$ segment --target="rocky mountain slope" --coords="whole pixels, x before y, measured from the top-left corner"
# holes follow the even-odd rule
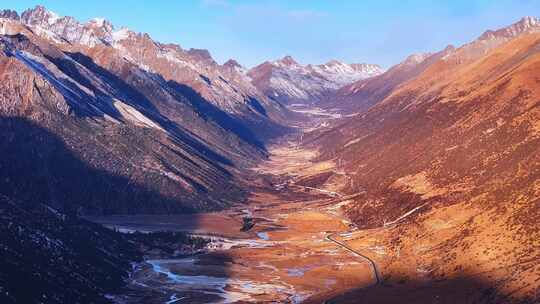
[[[348,64],[333,60],[325,64],[319,65],[302,65],[298,63],[289,55],[281,59],[271,62],[266,62],[249,70],[246,74],[252,79],[252,83],[269,97],[284,103],[315,103],[323,98],[327,95],[343,86],[361,79],[372,77],[381,74],[383,70],[380,66],[373,64]]]
[[[205,50],[184,50],[177,46],[158,43],[146,36],[123,29],[116,31],[108,21],[98,18],[83,24],[70,17],[61,17],[39,6],[20,15],[8,10],[0,12],[0,153],[0,235],[0,303],[109,303],[106,294],[122,287],[131,268],[130,262],[141,258],[133,242],[117,233],[80,219],[81,214],[173,213],[220,209],[242,201],[246,195],[241,174],[249,165],[267,156],[263,141],[288,131],[282,124],[288,113],[281,105],[265,97],[238,72],[216,64]]]
[[[115,31],[109,22],[97,18],[83,25],[71,17],[61,17],[39,6],[19,16],[13,11],[2,11],[0,22],[0,93],[2,97],[0,104],[3,148],[2,172],[10,178],[2,179],[2,193],[9,196],[25,192],[27,200],[40,199],[60,208],[69,207],[87,213],[136,212],[153,213],[203,210],[221,208],[242,197],[241,183],[235,176],[252,162],[265,156],[264,139],[287,131],[280,123],[288,113],[280,105],[265,97],[237,72],[216,64],[205,50],[184,51],[178,46],[161,44],[153,41],[145,34],[137,34],[125,29]],[[39,150],[29,149],[34,143],[44,147]],[[24,161],[19,153],[26,155]]]
[[[365,291],[351,295],[346,303],[358,301],[360,294],[368,301],[383,303],[411,296],[410,302],[428,301],[432,294],[413,293],[419,288],[437,282],[451,282],[453,278],[460,278],[458,282],[481,281],[483,288],[469,293],[481,303],[532,303],[538,300],[539,269],[536,265],[540,255],[538,222],[540,166],[539,100],[540,36],[537,19],[525,18],[508,28],[488,32],[476,40],[459,48],[443,51],[416,75],[385,93],[367,110],[350,118],[338,127],[311,135],[308,144],[321,148],[321,159],[333,160],[338,167],[326,182],[343,186],[341,191],[360,194],[354,200],[343,204],[343,210],[361,227],[385,227],[379,241],[389,255],[385,265],[390,284],[406,284],[392,292],[380,290],[372,295]],[[448,294],[443,285],[439,292]]]
[[[209,103],[230,114],[241,117],[244,121],[256,124],[266,123],[272,125],[272,120],[280,122],[287,113],[280,105],[262,95],[250,82],[221,66],[216,63],[207,50],[196,49],[184,50],[179,45],[162,43],[152,40],[148,34],[134,32],[126,28],[116,29],[108,20],[101,18],[95,18],[83,24],[72,17],[62,17],[41,6],[37,6],[23,12],[20,17],[13,11],[6,11],[1,15],[30,27],[35,34],[62,48],[63,51],[80,52],[90,57],[101,66],[111,68],[111,61],[120,59],[132,63],[147,72],[161,75],[165,81],[178,83],[187,86],[192,89]]]
[[[363,79],[350,84],[346,85],[325,98],[319,105],[327,109],[332,109],[346,114],[362,112],[386,97],[396,88],[403,83],[417,76],[433,63],[453,50],[453,46],[449,46],[444,50],[437,53],[414,54],[408,57],[402,62],[392,67],[387,71],[379,75],[367,79]]]
[[[264,107],[266,111],[274,113],[279,105],[265,98],[248,82],[223,75],[223,67],[218,65],[207,50],[194,49],[186,50],[177,45],[160,43],[151,39],[148,34],[136,33],[126,28],[115,29],[113,25],[105,19],[99,18],[93,19],[83,24],[71,17],[61,17],[41,6],[22,12],[20,20],[23,24],[30,26],[51,40],[76,44],[79,49],[97,48],[89,52],[89,54],[106,52],[101,48],[106,47],[114,49],[126,60],[132,62],[147,71],[159,74],[167,81],[175,81],[189,86],[197,91],[201,96],[221,109],[231,113],[237,113],[248,114],[248,111],[260,112],[257,103]]]
[[[344,113],[361,112],[366,110],[373,105],[382,100],[390,94],[401,85],[415,78],[431,65],[444,57],[447,60],[455,60],[459,62],[474,60],[486,54],[490,49],[499,45],[523,33],[539,31],[540,27],[539,19],[534,17],[524,17],[519,21],[509,26],[495,31],[489,30],[482,34],[479,38],[456,51],[454,47],[450,45],[445,49],[436,53],[416,54],[410,56],[399,64],[392,67],[387,71],[374,77],[352,83],[341,88],[333,94],[327,97],[321,105],[327,108],[337,109]]]

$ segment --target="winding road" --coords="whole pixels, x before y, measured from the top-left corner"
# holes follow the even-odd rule
[[[382,283],[382,277],[376,264],[374,260],[367,256],[359,252],[345,244],[333,238],[336,233],[326,232],[324,239],[334,243],[355,255],[361,258],[368,263],[371,267],[374,275],[375,281],[370,287],[378,285]],[[338,197],[342,199],[340,200],[345,200],[353,198],[365,192],[361,192],[346,196],[340,193],[317,188],[309,187],[305,186],[297,185],[292,182],[290,185],[301,189],[305,191],[306,189],[311,190],[319,191],[327,195],[332,198]],[[401,218],[396,221],[397,223]],[[415,211],[414,209],[411,213]],[[407,216],[408,214],[404,215]]]
[[[327,233],[325,236],[325,240],[330,241],[336,244],[357,256],[361,258],[370,264],[371,267],[374,274],[375,281],[373,285],[371,286],[374,286],[382,283],[382,279],[380,273],[376,264],[374,260],[350,247],[347,245],[333,238],[334,233]]]

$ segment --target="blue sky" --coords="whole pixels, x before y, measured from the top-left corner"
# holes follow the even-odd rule
[[[399,62],[412,53],[439,50],[450,44],[459,45],[474,39],[487,29],[495,29],[512,23],[524,16],[540,16],[540,0],[430,0],[396,0],[392,1],[346,0],[179,0],[122,1],[104,0],[81,1],[65,0],[43,1],[24,0],[10,1],[0,0],[1,7],[14,9],[20,12],[39,3],[60,14],[73,16],[82,21],[95,17],[106,17],[117,27],[126,26],[136,31],[147,32],[157,41],[178,43],[185,48],[207,48],[220,64],[230,58],[234,58],[244,65],[252,66],[264,61],[291,55],[302,63],[323,63],[333,58],[349,62],[362,62],[377,63],[387,67]]]

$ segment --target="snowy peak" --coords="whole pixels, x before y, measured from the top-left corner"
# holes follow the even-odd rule
[[[519,22],[515,23],[520,25],[518,26],[529,27],[533,27],[540,26],[540,19],[535,17],[529,16],[524,16]]]
[[[370,77],[381,73],[385,71],[384,70],[381,66],[376,64],[361,63],[359,64],[351,64],[351,66],[354,70],[363,72],[371,75],[370,76]]]
[[[324,64],[318,65],[319,67],[323,67],[339,69],[347,69],[351,68],[358,71],[375,68],[381,69],[379,65],[374,64],[358,63],[348,64],[338,60],[334,59],[331,60]]]
[[[104,32],[108,33],[112,33],[114,29],[114,28],[113,24],[109,21],[103,18],[94,18],[89,21],[88,21],[86,25],[95,29],[104,31]]]
[[[48,25],[52,25],[60,19],[59,15],[46,9],[46,8],[38,4],[35,8],[26,10],[22,14],[21,18],[24,23],[32,25],[38,25],[43,26]]]
[[[540,19],[535,17],[527,16],[517,22],[507,27],[502,28],[498,30],[489,30],[483,33],[477,40],[488,40],[500,38],[511,38],[527,32],[533,32],[540,31]]]
[[[38,33],[46,33],[47,39],[54,35],[54,38],[62,38],[72,43],[76,43],[87,46],[92,47],[103,43],[110,44],[137,36],[136,33],[126,28],[122,28],[116,31],[112,23],[104,18],[94,18],[85,23],[81,23],[74,18],[69,16],[60,16],[42,6],[36,6],[35,8],[24,11],[20,17],[21,22],[27,25],[38,29]]]
[[[331,66],[336,66],[343,65],[344,63],[338,60],[334,59],[331,60],[324,64],[324,65]]]
[[[308,65],[307,68],[310,69],[319,69],[339,74],[340,73],[345,73],[354,71],[356,69],[351,65],[347,64],[337,60],[330,60],[330,61],[324,64],[318,65]]]
[[[354,82],[358,80],[367,78],[381,74],[383,71],[380,66],[373,64],[348,64],[334,59],[320,65],[304,65],[300,64],[290,56],[285,56],[284,58],[270,62],[266,62],[252,69],[248,72],[248,76],[252,78],[252,83],[266,94],[266,95],[283,102],[316,102],[322,99],[328,94],[346,85]]]
[[[112,40],[112,41],[117,42],[128,39],[131,35],[132,36],[136,34],[127,28],[123,27],[123,28],[113,32],[111,36]]]
[[[319,65],[314,66],[310,65],[308,67],[326,75],[326,76],[330,77],[334,76],[336,80],[344,85],[357,80],[371,77],[379,74],[383,72],[383,70],[379,65],[362,63],[360,64],[349,64],[336,60],[331,60],[325,64]]]
[[[536,17],[528,16],[525,17],[524,16],[520,22],[526,26],[534,27],[539,26],[540,26],[540,19]]]
[[[372,73],[376,74],[381,72],[382,68],[376,64],[358,63],[348,64],[338,60],[333,59],[322,65],[317,65],[318,67],[331,70],[333,69],[337,72],[343,72],[352,70],[354,71],[368,73]]]
[[[89,21],[88,20],[88,24],[90,24],[94,25],[98,27],[102,27],[106,26],[111,28],[112,29],[113,27],[111,23],[107,20],[101,17],[98,17],[94,18]]]
[[[68,16],[63,16],[51,11],[40,5],[39,5],[34,8],[25,10],[22,14],[20,19],[24,23],[31,26],[38,26],[49,30],[70,27],[71,30],[81,30],[85,27],[87,27],[100,30],[104,32],[111,33],[114,27],[111,22],[103,18],[94,18],[90,20],[85,24],[82,24],[72,17]],[[9,10],[5,11],[9,13]]]
[[[0,10],[0,18],[16,20],[17,21],[21,20],[20,19],[20,17],[16,11],[8,9],[4,10]]]
[[[66,16],[63,17],[39,5],[32,9],[25,10],[22,14],[20,19],[22,23],[32,27],[38,30],[37,32],[46,34],[45,36],[54,40],[64,39],[72,43],[76,43],[92,47],[101,43],[109,43],[112,41],[113,25],[108,21],[102,18],[96,18],[91,20],[84,24],[81,23],[72,17]]]

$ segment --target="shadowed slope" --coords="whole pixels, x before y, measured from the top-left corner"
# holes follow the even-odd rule
[[[523,297],[515,297],[511,295],[500,294],[496,288],[499,283],[479,278],[463,276],[459,276],[451,279],[436,281],[426,281],[410,282],[405,280],[401,282],[383,285],[367,289],[352,291],[343,295],[337,296],[324,302],[330,304],[342,304],[371,303],[375,304],[398,303],[429,303],[452,304],[457,303],[468,304],[479,303],[494,304],[513,303],[528,304],[537,303],[533,298]],[[314,299],[310,299],[305,303],[321,303]]]
[[[0,302],[7,304],[16,303],[110,303],[102,294],[113,292],[122,286],[131,268],[130,262],[140,259],[140,255],[133,244],[117,233],[103,227],[69,216],[64,215],[42,203],[19,202],[0,194],[0,263],[0,289]]]
[[[3,99],[0,114],[11,117],[27,117],[42,127],[59,136],[71,150],[90,166],[124,178],[126,183],[118,182],[107,185],[102,182],[90,183],[84,192],[89,198],[85,205],[92,212],[172,212],[214,209],[226,206],[229,199],[241,199],[243,194],[238,185],[231,178],[235,165],[231,159],[240,159],[238,152],[247,154],[256,150],[248,144],[238,147],[236,151],[226,149],[230,144],[222,139],[235,138],[233,134],[221,135],[220,144],[210,148],[208,144],[221,134],[228,133],[201,119],[188,108],[182,112],[191,118],[196,134],[159,113],[154,99],[147,98],[129,85],[118,79],[107,83],[107,74],[95,74],[59,53],[55,58],[65,58],[56,62],[69,74],[65,74],[41,54],[55,54],[55,48],[48,49],[31,43],[22,36],[16,36],[9,41],[3,40],[5,53],[1,60],[2,67],[1,71]],[[109,199],[110,204],[106,206],[104,192],[117,191],[120,196],[123,189],[134,183],[142,185],[168,198],[170,203],[164,203],[156,196],[135,194],[131,197]],[[146,77],[146,84],[157,89],[164,97],[160,102],[179,102],[157,82]],[[26,145],[25,141],[18,141],[13,129],[5,128],[3,136],[14,145]],[[94,191],[103,192],[103,197],[92,197]],[[57,170],[58,178],[63,174],[60,166]],[[44,144],[43,149],[55,149]],[[208,140],[201,138],[206,133]]]
[[[0,302],[8,304],[15,303],[49,303],[53,304],[76,303],[115,303],[117,299],[125,299],[125,293],[147,304],[145,296],[137,294],[137,289],[133,290],[125,288],[126,283],[132,281],[135,270],[148,264],[140,263],[143,255],[151,254],[161,258],[178,257],[200,249],[206,245],[208,241],[188,236],[180,232],[161,232],[125,234],[105,228],[100,225],[65,214],[43,203],[18,202],[0,194],[0,268]],[[161,303],[171,299],[175,293],[168,294],[160,290],[151,297]],[[223,263],[221,275],[226,282],[227,263]],[[152,294],[157,289],[148,289],[145,294]],[[197,217],[191,216],[192,223],[196,223]],[[133,283],[137,287],[146,286]]]

